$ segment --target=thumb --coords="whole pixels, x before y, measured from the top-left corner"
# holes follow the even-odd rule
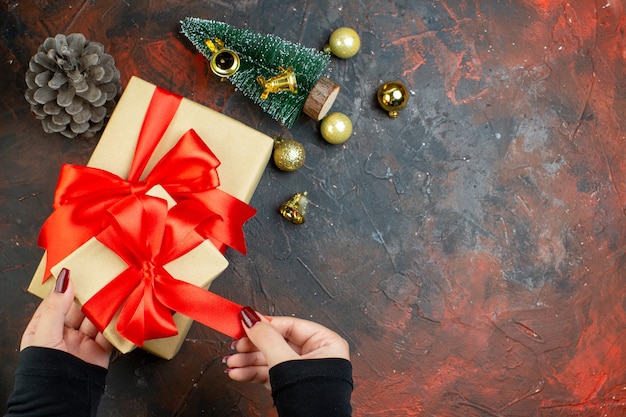
[[[63,334],[65,318],[73,303],[74,289],[69,277],[69,271],[66,269],[62,269],[58,276],[54,288],[38,307],[33,317],[25,330],[22,342],[22,349],[28,346],[35,346],[55,348],[63,342]]]
[[[265,319],[261,319],[257,313],[249,307],[244,307],[240,313],[241,318],[244,324],[244,329],[251,342],[256,346],[266,359],[269,368],[286,361],[302,359],[289,345],[281,333]]]

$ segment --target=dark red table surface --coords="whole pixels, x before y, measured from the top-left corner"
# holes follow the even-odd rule
[[[213,108],[272,136],[277,134],[302,141],[308,155],[305,167],[287,174],[269,163],[252,201],[259,214],[245,226],[249,255],[228,252],[230,266],[214,283],[212,291],[268,314],[293,315],[318,321],[340,332],[351,344],[355,381],[354,416],[626,416],[626,286],[625,268],[626,143],[625,12],[620,0],[356,1],[70,1],[2,1],[0,2],[0,89],[0,320],[1,328],[0,403],[4,404],[12,386],[20,335],[39,301],[25,291],[43,251],[36,245],[39,229],[49,213],[58,172],[62,163],[85,164],[99,138],[83,141],[45,134],[24,101],[24,73],[39,44],[50,35],[79,32],[102,44],[117,62],[124,86],[133,74]],[[327,145],[319,135],[319,123],[303,115],[290,130],[280,126],[227,82],[221,84],[179,31],[179,21],[187,16],[215,19],[320,49],[336,27],[349,26],[360,32],[362,47],[358,56],[344,61],[333,57],[327,74],[343,87],[332,109],[350,116],[355,133],[345,145]],[[220,358],[229,352],[230,339],[194,323],[179,354],[169,362],[140,350],[113,358],[100,416],[275,416],[270,397],[263,387],[229,381]],[[388,118],[375,101],[376,90],[384,81],[402,80],[410,90],[410,103],[396,120]],[[294,193],[307,190],[312,201],[304,226],[290,224],[277,213],[277,207]]]

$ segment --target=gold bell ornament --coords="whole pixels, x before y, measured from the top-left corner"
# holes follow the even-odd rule
[[[302,193],[297,193],[284,203],[280,206],[279,211],[283,217],[295,224],[301,224],[305,222],[305,216],[309,201],[307,195],[306,191]]]
[[[328,44],[327,43],[322,50],[326,53],[331,53],[339,58],[347,59],[352,57],[357,54],[360,48],[360,38],[356,31],[348,27],[340,27],[331,34]]]
[[[286,69],[281,66],[279,68],[280,73],[266,80],[263,76],[258,76],[257,81],[264,89],[264,91],[259,98],[266,100],[270,93],[276,93],[284,91],[289,91],[295,94],[298,93],[296,76],[293,68],[289,67]]]
[[[294,171],[300,168],[305,163],[305,150],[302,144],[292,139],[284,139],[281,137],[277,136],[274,138],[273,159],[276,166],[283,171]]]
[[[233,75],[240,67],[240,59],[237,53],[230,49],[225,48],[224,42],[217,38],[214,43],[211,39],[206,39],[205,42],[206,45],[212,53],[210,61],[210,67],[213,73],[223,78],[227,78]]]
[[[400,81],[392,81],[384,84],[380,87],[377,94],[377,98],[380,105],[385,111],[387,111],[390,118],[398,118],[398,111],[402,110],[407,104],[409,97],[408,89]]]

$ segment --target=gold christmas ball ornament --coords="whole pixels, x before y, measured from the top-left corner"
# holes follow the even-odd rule
[[[307,192],[306,191],[302,193],[297,193],[284,203],[280,206],[279,211],[284,218],[295,224],[301,224],[305,222],[305,218],[306,212],[308,206],[309,200],[307,196]]]
[[[280,170],[287,171],[294,171],[300,168],[304,164],[306,155],[305,150],[302,144],[292,139],[284,139],[278,136],[274,138],[273,159],[276,165]]]
[[[379,88],[377,95],[378,102],[383,109],[388,112],[389,117],[394,118],[398,117],[398,111],[402,110],[407,104],[409,97],[408,89],[400,81],[392,81],[384,84]]]
[[[360,48],[360,38],[356,31],[351,28],[345,27],[340,27],[331,34],[328,44],[325,45],[324,52],[331,53],[339,58],[347,59],[352,57],[357,54]]]
[[[352,133],[352,124],[349,118],[344,113],[335,112],[325,117],[322,121],[320,127],[321,136],[329,143],[334,144],[341,144],[348,140]]]

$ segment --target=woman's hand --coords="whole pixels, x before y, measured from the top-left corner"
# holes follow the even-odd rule
[[[228,367],[226,371],[231,379],[238,381],[245,381],[262,383],[269,387],[269,368],[288,360],[334,358],[350,359],[348,343],[338,334],[319,324],[306,320],[290,317],[270,317],[271,322],[266,319],[262,318],[249,307],[243,307],[241,316],[247,336],[234,342],[232,347],[238,350],[236,354],[226,356],[223,361]]]
[[[55,287],[41,303],[35,312],[22,337],[20,351],[30,346],[44,347],[64,351],[88,363],[108,368],[112,346],[87,318],[86,319],[78,307],[73,301],[74,297],[74,287],[69,278],[69,273],[68,269],[63,269],[59,275]]]

